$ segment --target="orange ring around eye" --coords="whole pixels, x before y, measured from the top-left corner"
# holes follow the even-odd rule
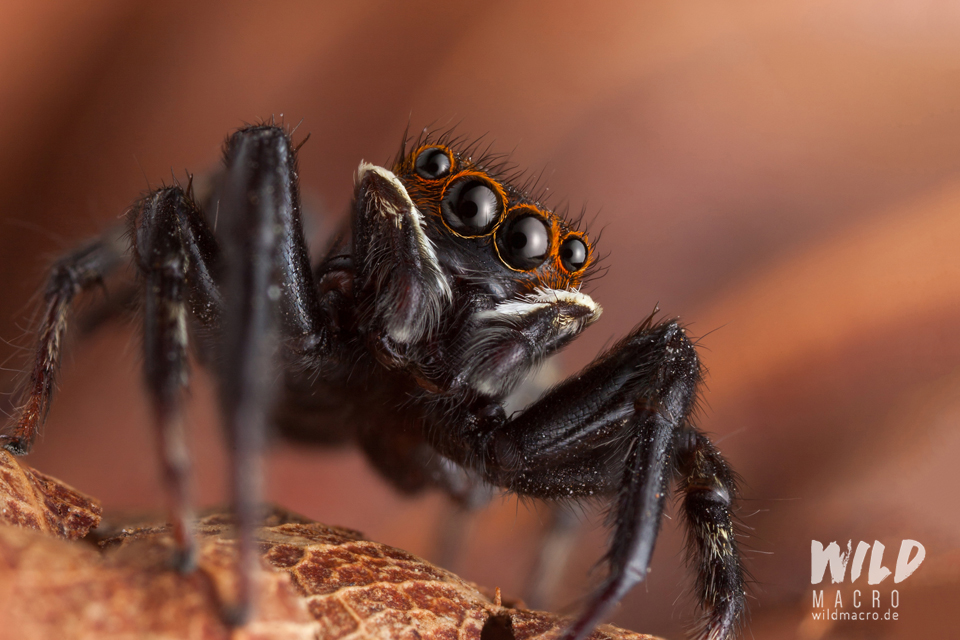
[[[450,174],[452,174],[456,165],[455,157],[450,149],[444,145],[434,144],[419,146],[410,156],[411,167],[411,172],[416,179],[424,182],[431,183],[449,178]],[[416,164],[421,154],[430,149],[437,149],[443,152],[447,157],[450,163],[450,169],[447,175],[434,178],[425,178],[418,173]]]
[[[499,245],[495,238],[493,243],[494,249],[501,263],[509,269],[521,273],[530,273],[536,271],[546,262],[553,262],[556,258],[557,246],[557,240],[559,236],[559,230],[553,215],[544,212],[532,204],[519,204],[509,209],[502,218],[501,226],[509,220],[525,214],[533,215],[542,221],[548,229],[549,235],[549,247],[548,252],[543,261],[532,269],[519,269],[510,265],[501,253]]]
[[[480,238],[489,236],[495,233],[504,219],[506,211],[507,196],[501,185],[482,172],[470,170],[464,170],[450,177],[444,185],[440,195],[439,215],[444,226],[455,235],[462,238]],[[443,214],[444,201],[450,186],[468,177],[473,177],[491,188],[497,198],[500,212],[499,216],[489,231],[476,235],[465,235],[452,228]]]
[[[562,272],[574,276],[581,273],[589,266],[592,261],[593,255],[593,249],[591,244],[585,234],[579,231],[569,231],[563,235],[563,240],[557,244],[557,250],[555,258],[556,267]],[[559,254],[560,246],[570,238],[577,238],[585,245],[587,255],[582,266],[574,271],[570,271],[562,264],[562,260]]]

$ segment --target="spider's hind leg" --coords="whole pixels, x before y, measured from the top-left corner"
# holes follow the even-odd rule
[[[541,540],[539,553],[533,568],[528,576],[524,599],[528,607],[535,610],[548,610],[553,607],[562,583],[563,573],[573,552],[580,532],[581,522],[579,513],[563,505],[547,503],[546,507],[549,519],[546,530]]]
[[[0,434],[0,445],[16,455],[26,455],[32,448],[39,429],[46,417],[55,386],[55,381],[61,358],[63,342],[68,323],[68,315],[75,297],[82,292],[99,285],[122,263],[126,247],[120,233],[109,233],[104,236],[73,251],[57,261],[54,265],[48,278],[43,300],[42,315],[38,332],[35,361],[30,375],[25,379],[19,394],[18,413],[11,433]]]
[[[691,557],[697,571],[696,596],[706,614],[700,624],[702,638],[725,638],[730,636],[736,628],[744,609],[744,579],[731,512],[732,503],[737,494],[736,478],[714,445],[701,433],[692,427],[688,427],[680,434],[677,453],[684,514],[686,519]]]

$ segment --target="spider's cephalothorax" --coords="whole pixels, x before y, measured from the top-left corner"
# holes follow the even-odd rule
[[[600,307],[578,289],[593,260],[587,236],[507,183],[498,180],[479,165],[443,145],[429,143],[398,159],[393,172],[362,162],[357,177],[357,206],[364,214],[354,216],[352,228],[352,293],[357,314],[356,330],[368,338],[367,345],[389,369],[407,369],[426,389],[446,397],[473,395],[500,398],[509,393],[544,356],[560,348],[600,315]]]
[[[49,402],[69,306],[75,294],[99,282],[120,263],[128,244],[138,269],[143,302],[145,373],[160,438],[164,475],[173,506],[174,531],[186,568],[192,557],[186,484],[187,464],[177,418],[190,345],[217,376],[224,424],[234,444],[233,482],[243,558],[253,558],[250,532],[256,523],[256,460],[266,425],[273,423],[285,437],[316,443],[356,442],[383,474],[404,492],[438,486],[464,505],[476,504],[493,486],[542,499],[610,498],[612,530],[607,576],[565,635],[565,640],[581,640],[647,572],[671,479],[677,477],[695,561],[703,638],[732,638],[744,609],[743,576],[731,511],[736,492],[734,477],[713,444],[690,423],[702,374],[695,347],[679,324],[647,319],[608,352],[519,412],[507,415],[503,403],[530,371],[600,317],[600,307],[579,288],[597,261],[587,235],[452,141],[421,139],[389,169],[361,162],[350,219],[320,261],[310,261],[302,229],[295,147],[280,126],[247,126],[230,137],[225,148],[225,166],[203,199],[178,185],[151,191],[131,209],[129,235],[111,234],[68,255],[55,265],[46,293],[35,366],[24,388],[20,416],[0,444],[21,455],[29,450]],[[246,579],[241,580],[240,609],[250,600]]]

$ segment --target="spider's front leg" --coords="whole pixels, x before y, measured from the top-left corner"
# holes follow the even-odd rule
[[[743,577],[730,513],[736,491],[732,475],[714,447],[688,423],[702,375],[695,348],[676,321],[656,324],[649,320],[580,373],[561,383],[524,411],[507,419],[498,403],[479,399],[466,415],[461,414],[461,428],[454,438],[443,436],[437,447],[481,470],[488,481],[523,495],[552,499],[611,495],[612,542],[606,557],[610,572],[563,638],[581,640],[630,589],[646,577],[670,482],[676,470],[682,474],[681,489],[699,571],[698,596],[706,614],[701,637],[721,640],[732,637],[744,607]],[[532,311],[516,320],[518,335],[513,341],[506,338],[487,349],[488,359],[498,362],[511,351],[510,346],[523,344],[521,329],[537,326]],[[536,309],[538,313],[550,313],[556,305]]]
[[[263,450],[279,355],[288,359],[306,358],[320,361],[329,354],[332,314],[321,302],[314,280],[302,230],[296,152],[286,131],[276,126],[253,126],[238,131],[228,140],[225,150],[225,169],[218,190],[221,231],[218,235],[223,249],[222,281],[224,308],[218,363],[219,392],[225,429],[232,448],[232,478],[233,498],[239,531],[239,576],[237,601],[232,616],[234,622],[242,623],[251,614],[252,588],[250,581],[258,562],[252,534],[259,521],[260,470],[258,461]],[[283,348],[278,355],[278,333],[283,337]]]
[[[238,522],[240,566],[237,599],[226,613],[231,622],[241,622],[250,612],[252,589],[249,579],[256,567],[252,533],[258,521],[259,464],[274,378],[278,333],[284,338],[284,358],[323,357],[328,346],[331,314],[321,305],[311,272],[300,217],[295,151],[286,132],[275,126],[246,127],[229,138],[225,151],[225,166],[214,195],[220,225],[215,235],[197,204],[179,186],[160,189],[147,196],[131,212],[136,257],[144,282],[144,320],[145,374],[154,409],[164,475],[172,505],[174,532],[185,568],[191,562],[192,542],[187,530],[189,500],[186,495],[188,459],[179,420],[180,397],[186,382],[187,312],[218,341],[214,354],[200,354],[216,361],[224,425],[233,450],[232,463],[233,500]]]

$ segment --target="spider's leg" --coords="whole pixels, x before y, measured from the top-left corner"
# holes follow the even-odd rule
[[[418,461],[427,468],[432,478],[432,484],[445,492],[450,499],[448,508],[439,525],[432,560],[438,565],[454,571],[462,559],[464,544],[472,529],[477,511],[487,505],[500,490],[483,480],[476,472],[461,466],[430,449],[432,454],[427,463]]]
[[[558,588],[562,583],[563,573],[578,536],[581,523],[576,512],[561,505],[549,504],[549,520],[546,533],[542,539],[539,553],[525,589],[524,601],[530,609],[545,610],[552,608],[558,592]]]
[[[265,432],[276,379],[277,335],[279,328],[303,350],[325,350],[328,332],[310,269],[301,226],[295,151],[287,134],[280,127],[260,126],[240,130],[227,141],[220,204],[220,238],[224,256],[222,274],[225,305],[219,365],[220,397],[225,427],[233,449],[232,464],[233,497],[239,530],[239,568],[238,597],[232,618],[240,623],[251,613],[252,597],[251,577],[258,564],[252,535],[259,518],[260,473],[259,456],[265,444]]]
[[[412,495],[429,488],[440,489],[450,498],[452,507],[441,524],[432,560],[449,570],[458,559],[461,543],[470,523],[470,515],[490,501],[497,489],[482,479],[476,472],[455,463],[437,452],[421,438],[415,426],[385,417],[361,428],[358,437],[358,443],[371,465],[400,492]]]
[[[144,370],[146,386],[153,406],[155,428],[163,478],[171,516],[173,534],[179,556],[176,563],[181,570],[193,569],[195,547],[189,526],[192,520],[189,494],[189,456],[184,435],[180,408],[182,392],[187,383],[188,304],[194,315],[202,324],[215,326],[218,321],[222,302],[212,273],[218,261],[218,248],[197,207],[179,186],[155,190],[136,205],[130,212],[136,259],[143,278],[144,314]]]
[[[612,545],[606,557],[610,573],[563,636],[564,640],[581,640],[633,586],[645,578],[659,527],[668,486],[676,466],[675,453],[693,407],[701,374],[695,348],[676,321],[653,325],[649,320],[578,374],[561,383],[519,414],[507,418],[494,397],[476,398],[459,416],[457,433],[440,435],[435,445],[459,461],[480,470],[486,480],[520,494],[549,499],[611,495]],[[710,582],[723,592],[703,604],[712,617],[714,603],[742,603],[742,592],[737,590],[735,579]],[[696,538],[709,545],[717,537],[703,535],[712,524],[695,489],[689,495],[695,510],[691,522],[702,527]],[[511,355],[507,334],[486,352],[494,364]],[[742,607],[732,609],[723,628],[710,628],[711,638],[728,638]],[[536,319],[532,311],[516,320],[524,333]],[[739,577],[740,563],[725,557],[724,569]],[[714,469],[701,463],[695,466],[708,478]],[[537,313],[549,313],[549,308],[538,308]]]
[[[68,313],[76,295],[97,285],[102,285],[105,278],[121,264],[127,246],[119,233],[112,233],[77,249],[57,261],[48,278],[43,300],[42,315],[39,328],[34,366],[19,393],[18,414],[11,434],[0,434],[0,445],[16,455],[25,455],[31,450],[39,428],[46,417],[55,385],[55,380],[60,361],[64,335],[68,324]]]
[[[562,637],[566,640],[577,640],[589,633],[632,588],[646,577],[663,513],[664,504],[673,467],[672,453],[677,429],[684,413],[682,405],[690,400],[672,389],[662,397],[653,399],[658,406],[640,409],[629,422],[630,436],[624,464],[622,480],[616,500],[611,506],[611,519],[613,523],[612,544],[605,558],[609,566],[609,574],[589,600],[585,609]]]
[[[713,444],[703,435],[691,426],[681,434],[677,452],[680,488],[684,495],[683,508],[687,523],[692,558],[697,569],[697,596],[706,613],[701,623],[701,636],[708,638],[726,638],[735,630],[744,609],[744,579],[731,512],[731,504],[737,493],[735,476]]]

